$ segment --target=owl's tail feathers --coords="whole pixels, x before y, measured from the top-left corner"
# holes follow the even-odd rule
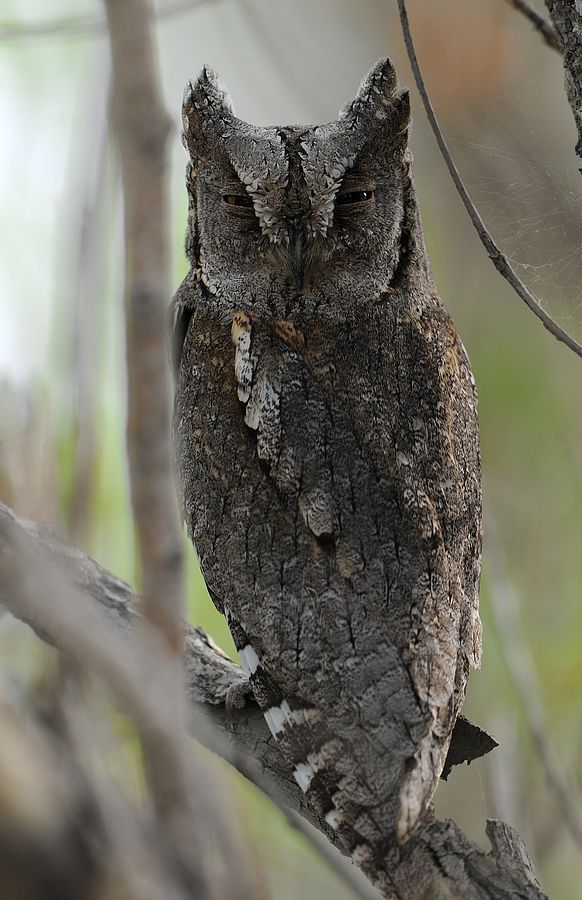
[[[387,847],[392,842],[389,823],[395,821],[398,804],[397,790],[391,798],[379,797],[378,787],[368,783],[364,773],[348,742],[330,731],[320,709],[296,698],[284,696],[272,677],[263,667],[243,628],[226,609],[226,617],[244,670],[248,677],[256,700],[271,732],[291,766],[293,777],[305,795],[309,805],[340,838],[347,852],[364,871],[377,872]]]

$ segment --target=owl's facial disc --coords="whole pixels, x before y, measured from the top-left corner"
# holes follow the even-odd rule
[[[398,92],[395,72],[389,60],[381,60],[364,80],[353,102],[343,109],[338,120],[319,127],[255,127],[235,117],[228,95],[214,74],[206,68],[196,83],[187,88],[184,103],[184,141],[191,155],[190,220],[194,239],[189,243],[198,255],[191,259],[209,289],[240,308],[243,300],[269,312],[283,302],[286,308],[310,293],[320,292],[339,275],[344,286],[367,279],[387,286],[398,261],[407,167],[406,153],[409,112],[407,92]]]

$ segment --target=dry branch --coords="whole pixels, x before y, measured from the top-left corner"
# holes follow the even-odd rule
[[[503,823],[492,820],[488,821],[487,832],[493,848],[489,855],[469,841],[454,822],[433,820],[404,845],[389,851],[395,896],[407,900],[421,896],[464,898],[540,898],[544,896],[534,874],[524,846],[517,833]],[[29,622],[44,639],[71,652],[78,612],[72,604],[68,606],[69,640],[64,640],[63,623],[51,625],[51,610],[37,603],[32,616],[30,604],[23,603],[23,580],[30,598],[35,576],[30,567],[23,571],[14,549],[18,545],[27,547],[29,558],[49,555],[75,587],[74,596],[90,607],[93,618],[104,618],[127,648],[131,643],[139,599],[129,586],[101,567],[82,552],[66,545],[41,526],[15,516],[8,508],[0,506],[0,599],[17,617]],[[324,823],[306,814],[303,798],[257,707],[250,703],[242,710],[228,711],[225,705],[226,694],[231,684],[244,681],[241,670],[221,653],[200,629],[186,627],[184,662],[189,696],[195,710],[202,710],[213,728],[201,727],[199,715],[193,720],[196,737],[248,774],[257,763],[272,787],[272,792],[284,797],[289,807],[313,821],[333,844],[338,838]],[[133,697],[136,703],[146,704],[151,713],[151,698]],[[41,596],[47,579],[38,581],[36,588]],[[103,647],[101,651],[106,656],[109,648]],[[112,673],[103,671],[104,678]]]

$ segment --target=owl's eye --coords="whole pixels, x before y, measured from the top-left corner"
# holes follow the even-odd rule
[[[371,200],[374,196],[375,191],[370,189],[368,190],[349,191],[339,194],[336,199],[336,205],[345,206],[359,204]]]
[[[253,201],[247,194],[225,194],[221,196],[224,203],[227,207],[234,207],[236,208],[253,210]]]

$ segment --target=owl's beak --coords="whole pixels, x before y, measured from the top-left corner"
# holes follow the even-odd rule
[[[303,290],[305,279],[306,245],[307,241],[305,231],[302,226],[297,226],[292,233],[289,248],[291,273],[298,290]]]

